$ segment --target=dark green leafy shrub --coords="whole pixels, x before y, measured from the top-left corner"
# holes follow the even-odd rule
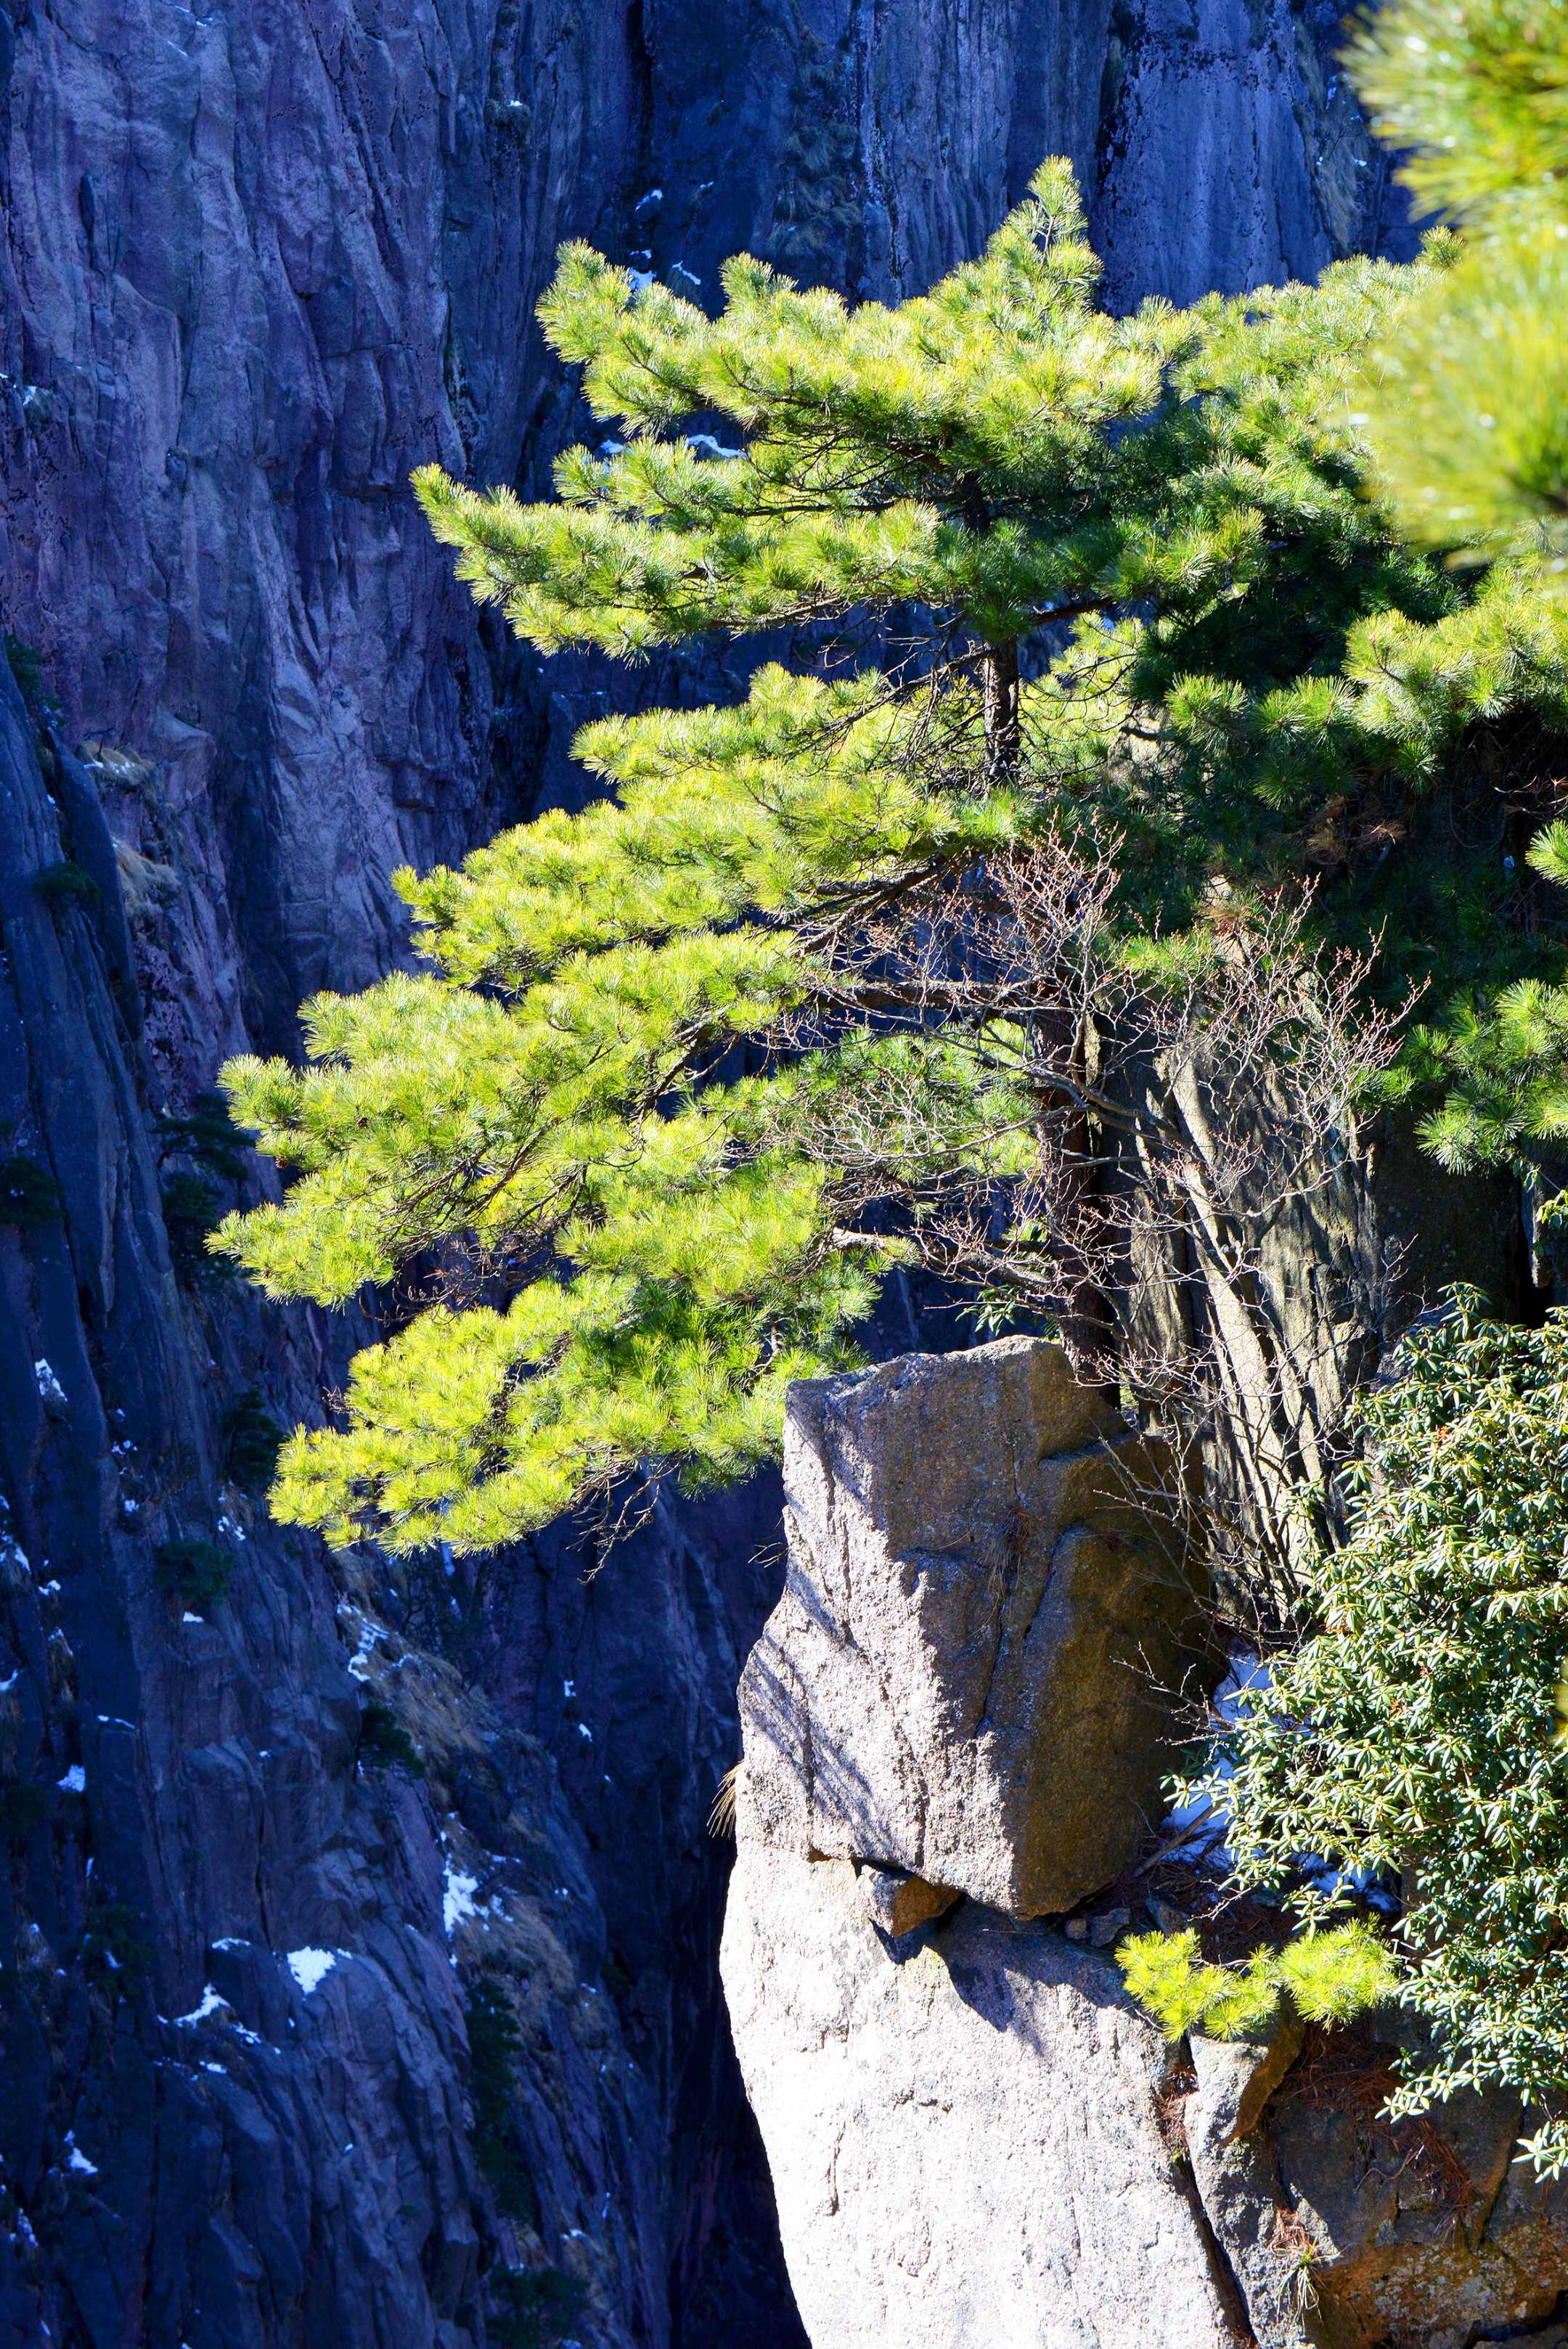
[[[52,906],[76,905],[96,907],[101,901],[101,893],[96,881],[80,866],[69,859],[62,859],[40,870],[34,879],[35,892]]]
[[[482,1978],[471,1988],[465,2013],[471,2058],[470,2091],[474,2115],[472,2141],[476,2162],[491,2184],[497,2207],[504,2213],[536,2229],[540,2214],[534,2183],[514,2141],[509,2106],[521,2036],[509,2001],[499,1983]]]
[[[580,2280],[557,2268],[535,2271],[518,2270],[492,2271],[485,2284],[496,2313],[487,2322],[487,2338],[500,2349],[555,2349],[568,2336],[573,2322],[586,2305],[587,2292]]]
[[[224,1268],[207,1252],[206,1240],[219,1223],[219,1197],[213,1186],[195,1174],[179,1172],[167,1179],[162,1189],[163,1214],[171,1265],[177,1278],[190,1286],[202,1286],[224,1278]]]
[[[1359,1407],[1368,1459],[1349,1544],[1312,1557],[1314,1631],[1272,1662],[1272,1680],[1218,1749],[1235,1775],[1206,1776],[1201,1792],[1228,1809],[1238,1883],[1282,1893],[1311,1929],[1355,1902],[1354,1879],[1402,1879],[1416,1889],[1404,1928],[1402,2003],[1428,2018],[1436,2037],[1431,2054],[1404,2058],[1404,2081],[1388,2111],[1397,2119],[1464,2087],[1505,2086],[1548,2112],[1568,2089],[1568,1756],[1555,1725],[1568,1630],[1568,1319],[1555,1311],[1536,1330],[1489,1321],[1474,1291],[1454,1291],[1449,1319],[1406,1340],[1404,1375]],[[1568,2119],[1545,2124],[1528,2147],[1553,2173],[1568,2161]],[[1329,1891],[1302,1881],[1300,1854],[1320,1854],[1343,1880]]]
[[[14,1847],[26,1843],[36,1827],[48,1817],[53,1808],[53,1796],[48,1789],[16,1780],[0,1783],[0,1838]]]
[[[46,1170],[22,1155],[0,1159],[0,1224],[24,1228],[37,1226],[58,1219],[62,1209],[57,1184]]]
[[[423,1777],[427,1769],[408,1734],[389,1707],[375,1702],[367,1704],[362,1713],[358,1744],[359,1762],[372,1767],[400,1767],[415,1776]]]
[[[225,1467],[232,1480],[251,1493],[263,1493],[273,1478],[285,1432],[265,1409],[259,1389],[252,1388],[244,1391],[222,1415],[221,1431],[226,1439]]]
[[[47,716],[58,716],[58,699],[47,690],[44,678],[41,658],[36,649],[8,631],[4,636],[5,657],[29,716],[36,721]]]
[[[195,1094],[191,1112],[184,1116],[160,1114],[152,1120],[161,1161],[172,1154],[186,1154],[222,1183],[239,1185],[247,1174],[244,1154],[249,1136],[234,1123],[225,1097],[217,1092],[206,1091]]]
[[[135,1909],[124,1903],[99,1902],[89,1909],[86,1927],[77,1941],[74,1954],[78,1964],[97,1986],[117,1998],[130,1994],[140,1985],[153,1954],[151,1945],[140,1938],[140,1920]]]
[[[202,1539],[178,1538],[163,1542],[155,1551],[155,1576],[158,1588],[168,1597],[194,1610],[221,1604],[226,1595],[231,1568],[228,1555],[215,1544]]]

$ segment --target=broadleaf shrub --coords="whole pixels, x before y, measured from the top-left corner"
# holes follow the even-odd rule
[[[194,1610],[221,1603],[226,1595],[230,1572],[230,1558],[217,1545],[202,1539],[173,1538],[160,1545],[155,1553],[155,1574],[158,1586],[164,1595]]]
[[[60,1219],[61,1201],[57,1185],[47,1171],[25,1156],[16,1155],[0,1160],[0,1225],[28,1229]]]
[[[1282,1893],[1311,1930],[1355,1899],[1355,1885],[1403,1880],[1411,1896],[1403,1926],[1401,2001],[1432,2026],[1429,2052],[1407,2055],[1391,2116],[1415,2113],[1459,2088],[1504,2085],[1547,2110],[1568,2088],[1568,1765],[1554,1712],[1568,1644],[1568,1317],[1554,1311],[1535,1330],[1490,1320],[1475,1291],[1455,1290],[1446,1318],[1406,1339],[1399,1377],[1361,1399],[1357,1418],[1368,1452],[1349,1542],[1314,1550],[1308,1564],[1315,1628],[1272,1661],[1272,1674],[1218,1745],[1209,1775],[1180,1790],[1223,1805],[1239,1885]],[[1530,2148],[1554,2173],[1568,2158],[1568,2121],[1550,2119]],[[1324,1991],[1324,2017],[1338,2021],[1357,1992],[1352,1968],[1341,1999]],[[1334,1873],[1327,1886],[1303,1876],[1301,1856],[1319,1855]],[[1308,1987],[1287,1975],[1300,2004]]]
[[[234,1482],[248,1492],[262,1493],[272,1480],[285,1433],[265,1409],[260,1390],[254,1387],[244,1390],[224,1412],[219,1425],[226,1440],[225,1468]]]
[[[61,859],[41,869],[34,879],[34,890],[50,905],[77,904],[95,907],[101,902],[101,893],[96,881],[80,866],[69,859]]]

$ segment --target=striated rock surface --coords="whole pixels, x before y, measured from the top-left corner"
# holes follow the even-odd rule
[[[155,1028],[169,1061],[204,1081],[219,1050],[290,1043],[296,1001],[317,987],[362,985],[401,951],[406,932],[387,877],[397,863],[453,856],[540,801],[581,794],[565,751],[576,722],[624,687],[602,663],[534,661],[480,620],[407,495],[410,467],[433,457],[472,480],[544,486],[556,449],[591,426],[545,356],[532,312],[561,239],[586,234],[701,299],[713,298],[720,259],[743,244],[800,276],[870,295],[913,292],[978,247],[1046,151],[1069,152],[1082,175],[1116,305],[1314,273],[1339,254],[1399,235],[1365,126],[1320,56],[1338,17],[1232,0],[991,0],[959,11],[940,0],[876,11],[844,0],[263,0],[206,12],[172,0],[5,0],[4,238],[0,244],[0,567],[6,626],[41,651],[71,746],[91,743],[119,835],[162,874]]]
[[[1128,2005],[1116,1967],[1037,1923],[1022,1923],[971,1903],[889,1952],[862,1909],[849,1865],[788,1857],[752,1837],[745,1793],[722,1951],[725,1989],[746,2085],[767,2142],[792,2282],[814,2349],[874,2343],[913,2349],[1231,2349],[1233,2301],[1192,2196],[1162,2141],[1158,2098],[1169,2059],[1157,2032]]]
[[[1264,2052],[1192,2043],[1199,2085],[1184,2105],[1184,2134],[1195,2181],[1217,2240],[1239,2282],[1259,2349],[1377,2349],[1378,2344],[1420,2343],[1423,2349],[1468,2349],[1479,2340],[1557,2341],[1551,2319],[1568,2283],[1568,2184],[1537,2178],[1518,2147],[1535,2124],[1506,2092],[1460,2093],[1426,2116],[1390,2126],[1377,2113],[1393,2083],[1389,2062],[1419,2027],[1396,2009],[1371,2015],[1345,2032],[1307,2031],[1305,2050],[1282,2072],[1278,2057],[1302,2046],[1299,2023]],[[1261,2054],[1269,2098],[1260,2110],[1250,2090]]]
[[[67,848],[18,696],[0,666],[0,1121],[8,1164],[33,1170],[0,1234],[0,1466],[9,1501],[0,1515],[0,2335],[5,2349],[133,2341],[155,2349],[288,2341],[451,2349],[484,2336],[482,2271],[506,2257],[555,2271],[585,2346],[668,2337],[670,2301],[658,2069],[627,2045],[603,1977],[607,1936],[585,1842],[547,1752],[444,1663],[371,1626],[315,1546],[273,1526],[234,1475],[223,1410],[261,1373],[283,1412],[310,1408],[319,1367],[306,1324],[177,1286],[128,1034],[115,1002],[111,908],[46,896],[35,884]],[[511,2134],[519,2187],[501,2207],[476,2158],[465,2002],[484,1965],[501,1965],[516,2013]],[[203,1542],[228,1585],[196,1600],[167,1591],[161,1552],[178,1540]]]
[[[784,1485],[789,1566],[784,1595],[747,1662],[741,1687],[749,1833],[781,1850],[873,1861],[1023,1916],[1064,1911],[1115,1878],[1158,1813],[1171,1689],[1202,1678],[1201,1623],[1170,1529],[1138,1504],[1160,1472],[1118,1412],[1075,1382],[1061,1348],[1020,1337],[951,1356],[909,1355],[862,1376],[796,1384],[785,1417]]]

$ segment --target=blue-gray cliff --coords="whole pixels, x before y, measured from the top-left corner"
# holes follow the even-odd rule
[[[587,1582],[584,1548],[563,1535],[466,1575],[393,1584],[271,1525],[235,1472],[232,1413],[251,1388],[278,1421],[319,1414],[343,1371],[345,1330],[191,1278],[171,1260],[155,1114],[184,1112],[230,1051],[291,1049],[302,995],[366,982],[407,950],[389,872],[449,856],[581,788],[567,750],[580,716],[627,685],[587,663],[539,664],[475,617],[406,494],[415,462],[535,488],[582,419],[531,315],[560,240],[578,233],[703,295],[736,245],[859,295],[913,291],[980,243],[1046,150],[1075,158],[1116,305],[1310,273],[1353,246],[1400,247],[1397,202],[1325,54],[1336,11],[1225,0],[0,0],[0,583],[5,627],[39,657],[31,709],[0,675],[0,2343],[391,2349],[571,2339],[589,2349],[791,2338],[768,2191],[726,2038],[714,1967],[724,1859],[702,1828],[715,1781],[738,1753],[738,1669],[778,1590],[776,1486],[654,1517]],[[211,1544],[230,1565],[227,1598],[185,1605],[157,1562],[178,1541]],[[516,2032],[471,2075],[466,2017],[501,1995]],[[493,2281],[510,2264],[536,2277],[506,2311]],[[37,883],[66,864],[97,892]],[[670,669],[631,689],[682,690]]]

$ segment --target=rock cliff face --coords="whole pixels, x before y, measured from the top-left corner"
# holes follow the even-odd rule
[[[558,240],[579,233],[703,294],[735,245],[858,294],[912,290],[977,245],[1047,150],[1079,163],[1115,301],[1257,283],[1400,234],[1363,130],[1322,57],[1334,13],[1157,0],[923,0],[892,10],[841,0],[0,0],[0,597],[60,714],[1,689],[0,1456],[7,1523],[0,1685],[2,2342],[382,2344],[570,2338],[589,2344],[789,2339],[767,2199],[719,2015],[713,1960],[722,1871],[701,1825],[715,1779],[735,1754],[737,1670],[775,1594],[776,1487],[654,1518],[592,1583],[566,1536],[463,1576],[390,1585],[271,1527],[237,1470],[234,1413],[253,1388],[279,1422],[320,1412],[350,1332],[178,1276],[150,1118],[185,1110],[231,1050],[291,1048],[301,995],[365,982],[407,950],[389,871],[458,854],[504,822],[580,797],[570,732],[607,694],[690,690],[672,668],[626,683],[589,663],[537,664],[476,619],[406,497],[414,462],[534,486],[582,421],[531,320]],[[165,1588],[183,1542],[227,1562],[230,1595],[190,1604]],[[524,2268],[507,2302],[479,2278]]]
[[[963,1355],[916,1358],[794,1394],[784,1457],[791,1577],[742,1683],[745,1742],[722,1964],[738,2053],[768,2150],[789,2272],[814,2349],[1041,2344],[1041,2349],[1221,2349],[1245,2339],[1263,2349],[1467,2349],[1480,2338],[1560,2340],[1549,2320],[1568,2281],[1568,2182],[1542,2182],[1514,2158],[1531,2119],[1505,2093],[1458,2095],[1422,2120],[1381,2124],[1391,2059],[1417,2026],[1397,2010],[1328,2033],[1283,2010],[1259,2042],[1167,2046],[1128,2001],[1108,1947],[1130,1928],[1173,1922],[1143,1821],[1084,1804],[1084,1789],[1116,1785],[1107,1736],[1129,1783],[1170,1736],[1173,1676],[1148,1614],[1157,1526],[1146,1525],[1141,1569],[1074,1578],[1073,1557],[1103,1521],[1096,1481],[1058,1468],[1116,1449],[1113,1417],[1073,1388],[1059,1351],[1027,1339]],[[880,1896],[887,1857],[975,1894],[894,1915]],[[1026,1683],[1006,1670],[1012,1599],[1055,1620]],[[1018,1495],[1047,1527],[1035,1553],[998,1572]],[[938,1716],[942,1778],[965,1791],[959,1832],[919,1766]],[[1039,1723],[1062,1705],[1078,1729],[1041,1777]],[[1137,1557],[1136,1516],[1124,1493],[1116,1537]],[[890,1812],[924,1840],[888,1852]],[[1116,1683],[1137,1677],[1143,1702],[1124,1711]],[[1278,1921],[1260,1909],[1248,1926],[1265,1940]]]

